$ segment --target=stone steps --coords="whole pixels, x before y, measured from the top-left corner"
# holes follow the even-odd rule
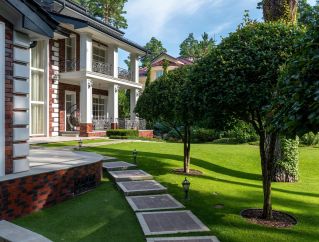
[[[105,170],[110,171],[121,171],[125,170],[134,169],[136,168],[136,165],[122,161],[114,161],[110,162],[104,162],[103,165],[102,165]]]
[[[220,242],[216,236],[193,236],[191,237],[167,237],[159,238],[147,238],[147,242]]]
[[[135,181],[121,182],[117,182],[117,184],[121,191],[127,196],[147,195],[154,194],[161,194],[167,192],[167,188],[163,186],[159,183],[154,180],[148,180],[146,181]]]
[[[142,181],[149,180],[153,179],[153,176],[141,170],[124,170],[122,171],[110,171],[108,172],[112,179],[117,182],[132,181]]]

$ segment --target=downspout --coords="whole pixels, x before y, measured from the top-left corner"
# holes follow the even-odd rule
[[[0,22],[0,177],[5,175],[5,140],[6,136],[5,135],[5,24],[4,22]]]

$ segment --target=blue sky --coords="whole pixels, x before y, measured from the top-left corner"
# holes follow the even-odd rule
[[[144,46],[153,36],[162,41],[169,54],[175,56],[179,56],[179,44],[187,37],[189,33],[194,33],[195,37],[199,39],[203,32],[207,32],[218,41],[221,36],[226,37],[229,33],[234,31],[243,18],[244,10],[249,10],[251,18],[261,20],[262,18],[262,11],[256,8],[257,4],[260,0],[129,0],[124,9],[127,11],[128,29],[125,30],[125,36],[137,43]],[[315,0],[307,1],[313,4]],[[125,56],[121,54],[121,60]]]

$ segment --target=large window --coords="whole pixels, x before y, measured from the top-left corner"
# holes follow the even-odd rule
[[[75,37],[71,37],[65,40],[65,67],[66,71],[75,71],[77,66],[76,53],[76,37],[74,36]]]
[[[46,45],[44,41],[39,41],[36,47],[31,49],[31,82],[30,80],[31,90],[30,98],[31,106],[31,128],[30,126],[31,135],[44,135],[45,131],[45,82],[46,78],[45,77],[45,67],[46,63],[45,59],[46,53]]]
[[[93,47],[93,61],[102,63],[106,63],[107,61],[107,48],[104,46],[100,46],[96,44]]]
[[[106,96],[98,95],[93,95],[93,119],[105,119],[106,117],[106,102],[107,98]]]

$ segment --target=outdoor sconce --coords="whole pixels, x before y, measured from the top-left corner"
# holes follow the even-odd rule
[[[134,164],[137,164],[137,155],[138,153],[136,149],[134,150],[132,151],[134,152],[132,152]]]
[[[82,148],[83,142],[81,138],[78,142],[78,149],[80,150]]]
[[[190,183],[185,176],[185,179],[182,183],[183,188],[185,195],[185,200],[189,200],[189,193]]]

